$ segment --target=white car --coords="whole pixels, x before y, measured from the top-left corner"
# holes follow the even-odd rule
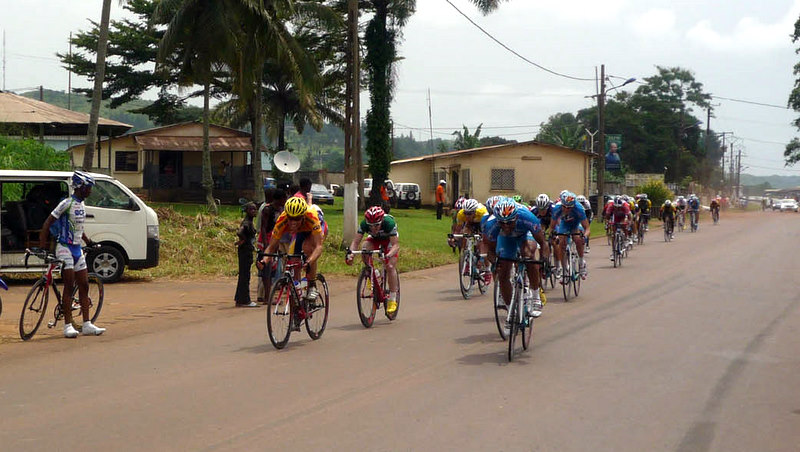
[[[398,207],[410,207],[412,206],[418,209],[421,207],[421,192],[418,184],[414,183],[397,183],[395,186],[395,198]]]
[[[788,197],[787,199],[783,199],[779,202],[780,206],[780,211],[782,212],[787,211],[791,211],[798,212],[799,209],[797,201]]]

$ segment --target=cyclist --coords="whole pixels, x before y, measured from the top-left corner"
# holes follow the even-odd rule
[[[710,203],[710,210],[712,214],[712,218],[716,213],[717,221],[718,221],[719,216],[719,212],[721,205],[721,198],[717,197],[712,199]]]
[[[664,224],[665,228],[670,232],[670,236],[674,239],[674,224],[676,209],[676,207],[670,199],[665,200],[660,209],[660,218]]]
[[[699,217],[700,201],[698,197],[694,194],[690,194],[688,202],[688,210],[690,214],[690,218],[696,226],[696,229],[699,229]]]
[[[639,223],[644,227],[645,231],[649,230],[648,224],[651,210],[652,208],[652,202],[648,199],[648,195],[644,193],[637,195],[636,210],[638,213]]]
[[[88,271],[86,261],[81,245],[81,239],[90,247],[95,244],[84,234],[84,224],[86,216],[84,201],[91,193],[95,181],[90,174],[80,171],[75,171],[72,176],[73,195],[63,200],[55,207],[42,226],[39,238],[40,248],[47,249],[51,225],[56,222],[60,222],[55,253],[56,257],[63,262],[61,273],[64,283],[64,288],[62,300],[62,311],[64,315],[65,323],[63,332],[66,338],[75,338],[79,334],[73,324],[72,307],[72,298],[67,294],[72,294],[74,286],[78,287],[81,314],[83,319],[82,335],[101,335],[107,330],[96,326],[89,320]]]
[[[538,195],[536,201],[533,206],[531,206],[530,210],[540,221],[544,232],[546,232],[549,227],[552,216],[552,209],[554,205],[547,194],[543,193]]]
[[[517,203],[518,204],[522,205],[527,208],[530,208],[530,206],[526,203],[523,201],[523,199],[522,195],[517,194],[512,197],[513,201]]]
[[[688,204],[684,196],[680,195],[677,199],[675,203],[677,210],[678,215],[682,221],[680,221],[681,225],[685,225],[685,216]]]
[[[488,213],[486,207],[474,199],[468,199],[464,201],[462,209],[456,214],[456,224],[453,230],[455,234],[462,233],[480,233],[482,220]],[[482,273],[486,285],[491,284],[491,273],[487,268],[486,260],[487,254],[487,246],[482,239],[478,244],[478,253],[480,258],[477,265],[478,270]],[[462,249],[466,241],[461,241]]]
[[[399,236],[395,219],[392,215],[385,214],[384,210],[378,206],[372,206],[365,212],[364,219],[360,224],[355,236],[349,247],[351,251],[356,250],[365,234],[369,235],[361,248],[365,250],[381,250],[384,254],[386,261],[387,278],[389,287],[389,298],[386,308],[387,314],[393,314],[397,309],[397,295],[399,283],[396,269],[398,260],[399,246]],[[353,255],[347,254],[345,261],[348,265],[352,265]],[[367,263],[367,256],[362,256],[363,261]]]
[[[558,235],[572,235],[580,258],[580,271],[581,277],[585,279],[588,273],[584,256],[584,238],[590,235],[590,226],[587,220],[583,206],[577,203],[575,194],[571,192],[567,192],[561,196],[560,203],[555,206],[553,210],[550,228]],[[555,252],[556,261],[564,264],[563,260],[567,244],[567,240],[562,237],[558,237]]]
[[[323,251],[323,229],[316,210],[309,207],[305,200],[300,197],[291,197],[285,203],[284,210],[277,219],[265,253],[275,253],[280,243],[282,236],[287,233],[296,235],[293,249],[294,253],[302,252],[307,258],[306,264],[306,276],[308,287],[306,298],[311,303],[310,308],[316,308],[314,304],[319,293],[316,287],[317,262]],[[264,256],[262,263],[266,266],[271,265],[271,256]]]
[[[593,213],[591,205],[585,196],[581,195],[576,197],[576,201],[582,205],[586,214],[587,222],[591,225],[593,217]],[[589,244],[589,237],[586,237],[586,253],[589,253],[590,249]]]
[[[549,248],[543,234],[540,222],[529,210],[522,208],[511,199],[503,199],[496,204],[494,210],[495,219],[489,221],[490,225],[486,233],[488,241],[493,244],[498,258],[497,262],[498,279],[500,283],[500,293],[507,309],[510,302],[512,289],[510,278],[514,260],[520,255],[526,258],[533,259],[537,241],[541,248],[543,257],[547,257],[549,253]],[[530,315],[538,318],[542,313],[542,305],[539,288],[541,279],[538,265],[528,265],[527,270],[528,277],[532,290],[530,294],[532,301]],[[506,327],[510,326],[506,320]]]
[[[622,196],[617,196],[613,201],[612,206],[606,210],[605,215],[607,221],[610,229],[615,225],[620,225],[626,234],[627,241],[627,245],[631,245],[632,241],[631,237],[632,233],[631,226],[633,217],[631,213],[630,206],[624,199]],[[613,249],[609,260],[614,260]]]

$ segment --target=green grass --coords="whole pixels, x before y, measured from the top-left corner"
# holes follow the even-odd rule
[[[125,273],[127,278],[165,278],[188,279],[200,277],[234,276],[238,273],[235,241],[242,214],[239,206],[221,206],[217,217],[208,215],[206,207],[196,204],[164,203],[149,203],[159,215],[161,243],[159,267]],[[418,270],[456,262],[456,257],[446,243],[446,234],[450,231],[450,219],[436,220],[434,209],[418,209],[392,209],[391,213],[397,219],[401,247],[399,265],[401,271]],[[344,252],[340,247],[342,239],[343,211],[342,198],[335,198],[335,205],[322,205],[329,228],[329,233],[320,263],[320,271],[330,275],[356,275],[360,269],[358,265],[348,266],[344,263]]]

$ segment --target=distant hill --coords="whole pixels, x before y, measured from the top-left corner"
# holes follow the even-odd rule
[[[791,188],[800,186],[800,175],[796,176],[782,176],[778,175],[764,176],[755,176],[747,174],[742,174],[740,180],[742,185],[747,186],[760,185],[766,182],[773,188],[779,189],[784,188]]]
[[[101,103],[101,107],[100,116],[104,118],[119,121],[133,126],[131,132],[155,127],[153,123],[145,114],[135,114],[128,111],[144,107],[150,105],[153,101],[143,100],[136,100],[114,109],[107,108],[110,101],[105,101]],[[64,108],[68,107],[68,96],[66,92],[49,90],[45,89],[43,92],[43,101],[56,106]],[[71,99],[71,110],[88,114],[90,113],[91,105],[90,99],[80,94],[72,94]],[[34,99],[39,100],[39,91],[31,91],[20,94],[23,96]]]

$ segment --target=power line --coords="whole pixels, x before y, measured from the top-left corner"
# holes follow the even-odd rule
[[[465,18],[473,25],[498,44],[522,60],[540,69],[555,75],[566,78],[579,81],[595,81],[595,78],[584,78],[576,77],[560,73],[547,68],[536,63],[528,59],[512,49],[500,41],[480,26],[464,13],[449,0],[444,0],[449,4],[460,14]]]
[[[711,97],[715,99],[727,100],[730,101],[762,106],[777,108],[786,110],[790,109],[786,106],[781,106],[779,105],[760,102],[745,100],[725,97],[713,95]]]

